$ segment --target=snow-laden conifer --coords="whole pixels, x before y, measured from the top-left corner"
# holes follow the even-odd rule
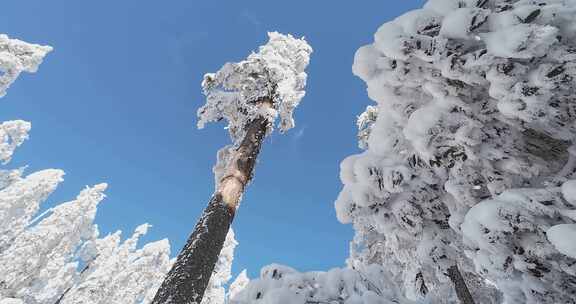
[[[312,49],[305,40],[274,32],[269,34],[269,41],[241,62],[225,64],[218,72],[205,75],[202,85],[207,102],[198,111],[200,129],[208,122],[226,119],[229,133],[233,143],[221,149],[218,153],[218,162],[214,167],[216,190],[189,238],[154,299],[153,304],[201,302],[238,206],[246,187],[252,178],[254,167],[264,139],[277,124],[282,132],[294,127],[293,111],[303,97],[306,80],[306,69]]]
[[[93,222],[98,204],[104,197],[105,183],[83,190],[76,200],[58,205],[38,215],[41,205],[60,183],[64,174],[61,170],[50,169],[24,175],[24,168],[0,170],[0,304],[28,304],[99,303],[103,304],[124,303],[142,304],[150,303],[152,297],[172,263],[169,258],[169,245],[167,240],[149,243],[138,249],[136,243],[139,237],[147,232],[148,225],[140,226],[132,237],[122,243],[119,232],[102,238],[98,238],[98,230]],[[9,39],[4,35],[0,35],[0,96],[4,95],[6,89],[22,71],[34,72],[50,48]],[[6,164],[11,158],[15,149],[27,139],[31,124],[18,120],[0,123],[0,161]]]
[[[147,303],[151,300],[152,292],[156,290],[171,265],[169,257],[170,251],[168,240],[164,240],[148,243],[141,248],[137,248],[138,239],[146,234],[149,227],[147,223],[136,228],[132,236],[121,243],[120,238],[121,233],[117,232],[100,239],[93,240],[91,251],[88,247],[85,253],[85,264],[77,284],[67,291],[61,300],[60,304],[101,303],[109,303],[113,304],[128,303],[134,304]]]
[[[481,278],[492,277],[476,267],[480,262],[468,260],[463,251],[469,247],[462,242],[462,224],[469,210],[481,201],[494,197],[511,188],[557,186],[574,172],[574,160],[569,148],[575,136],[576,113],[573,100],[575,88],[576,60],[574,25],[575,1],[562,1],[430,0],[422,8],[409,12],[381,26],[374,35],[374,43],[360,48],[356,54],[352,71],[366,82],[369,97],[378,104],[360,116],[360,141],[366,152],[346,158],[341,164],[341,177],[344,187],[336,203],[338,218],[345,223],[353,223],[357,234],[352,249],[351,264],[383,264],[404,287],[404,293],[412,299],[423,298],[442,290],[453,280],[451,274],[457,265],[477,303],[499,302],[497,292]],[[550,289],[550,300],[563,295]],[[552,244],[543,238],[545,248],[552,249]],[[520,201],[519,208],[532,208]],[[535,281],[541,280],[526,272]]]

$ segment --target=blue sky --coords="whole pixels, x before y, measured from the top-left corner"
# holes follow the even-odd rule
[[[344,265],[353,229],[336,221],[333,203],[341,187],[338,176],[339,164],[344,157],[357,152],[355,118],[369,103],[363,83],[352,75],[351,68],[355,49],[370,42],[378,26],[410,9],[421,7],[423,0],[385,1],[184,1],[101,0],[97,1],[58,0],[42,1],[3,0],[0,16],[0,31],[12,37],[55,47],[37,74],[21,76],[3,99],[0,120],[24,119],[32,122],[31,139],[19,150],[10,166],[28,165],[28,173],[47,168],[60,168],[66,172],[65,181],[44,206],[72,199],[85,185],[109,182],[108,197],[100,206],[97,220],[102,234],[121,229],[127,236],[139,223],[148,222],[154,226],[145,240],[170,239],[174,255],[179,251],[213,191],[212,167],[218,149],[230,141],[222,124],[214,124],[203,130],[196,130],[196,109],[204,103],[199,84],[204,73],[216,71],[224,62],[240,60],[267,40],[266,31],[277,31],[306,37],[313,48],[306,96],[296,112],[296,128],[283,135],[275,134],[266,141],[257,166],[254,180],[248,189],[234,223],[238,245],[233,272],[248,268],[250,277],[256,276],[262,266],[275,262],[292,266],[303,271],[328,269]]]

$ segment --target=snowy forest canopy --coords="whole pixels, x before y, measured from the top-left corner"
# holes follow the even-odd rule
[[[459,272],[476,303],[576,303],[576,150],[573,144],[576,134],[576,0],[429,0],[422,9],[411,11],[379,27],[374,36],[374,42],[357,50],[352,71],[366,83],[368,95],[375,103],[358,116],[358,143],[363,152],[344,158],[339,169],[343,187],[335,203],[338,221],[354,226],[355,234],[346,268],[303,273],[277,263],[263,268],[259,279],[249,280],[243,271],[226,291],[221,285],[229,280],[235,244],[233,233],[229,233],[203,303],[347,303],[464,303],[453,271]],[[131,237],[122,242],[119,233],[101,237],[93,221],[97,205],[104,197],[105,183],[83,190],[75,200],[62,204],[39,216],[40,205],[62,180],[62,170],[46,170],[25,175],[23,168],[0,170],[0,304],[89,303],[149,303],[172,263],[168,242],[164,240],[137,247],[138,239],[150,225],[139,226]],[[235,142],[242,137],[241,124],[257,112],[247,101],[270,93],[270,88],[251,76],[256,66],[227,65],[219,74],[207,74],[204,84],[210,106],[199,110],[200,124],[225,117],[230,121],[230,135]],[[34,72],[51,48],[26,43],[0,35],[0,92],[1,96],[21,72]],[[281,61],[274,81],[290,88],[279,103],[280,129],[293,127],[292,112],[303,96],[306,77],[299,60],[293,60],[300,69],[287,70]],[[1,144],[0,159],[7,164],[16,148],[26,140],[31,124],[23,121],[10,121],[0,124]],[[232,104],[209,98],[216,79],[217,85],[238,90],[243,94],[233,96],[224,90],[216,97],[231,96]]]

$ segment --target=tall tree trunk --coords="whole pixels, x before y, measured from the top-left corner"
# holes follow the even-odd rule
[[[461,304],[475,304],[475,303],[471,294],[462,275],[459,270],[456,264],[448,268],[448,275],[454,285],[456,292],[458,298]]]
[[[174,265],[167,275],[156,294],[152,304],[184,304],[201,302],[233,219],[238,204],[246,186],[252,177],[253,169],[269,124],[268,120],[263,117],[258,117],[247,124],[245,136],[239,146],[232,154],[227,166],[226,171],[208,205],[194,229],[186,244],[178,256]],[[261,102],[263,107],[270,107],[271,103],[268,98]]]

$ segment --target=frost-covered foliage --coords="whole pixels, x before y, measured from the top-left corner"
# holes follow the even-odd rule
[[[56,206],[37,223],[30,222],[30,218],[38,208],[38,204],[52,191],[61,179],[62,172],[58,170],[46,170],[31,175],[0,191],[0,198],[12,199],[13,205],[0,205],[0,214],[11,214],[11,222],[17,229],[2,234],[11,238],[0,251],[0,299],[7,298],[23,299],[26,304],[63,303],[148,303],[172,264],[169,258],[170,251],[168,241],[164,240],[147,244],[141,248],[137,249],[138,238],[146,233],[148,225],[139,226],[132,237],[121,243],[120,232],[98,239],[98,229],[93,223],[98,204],[104,197],[105,184],[100,184],[82,191],[76,200]],[[9,213],[4,211],[16,210],[20,212]]]
[[[121,243],[120,232],[99,239],[97,226],[93,223],[98,204],[104,197],[105,183],[86,189],[73,201],[61,204],[39,215],[40,206],[61,182],[64,174],[61,170],[44,170],[23,176],[23,169],[0,169],[0,304],[58,304],[73,303],[78,304],[149,303],[171,265],[168,240],[149,243],[138,250],[137,245],[138,238],[147,232],[148,225],[139,226],[132,237]],[[4,35],[0,35],[0,97],[4,95],[6,89],[17,77],[21,71],[35,72],[44,55],[52,48],[28,44],[17,40],[10,40]],[[15,148],[24,142],[31,124],[21,121],[10,121],[0,124],[0,162],[9,163]]]
[[[251,303],[276,304],[338,303],[353,304],[403,304],[414,303],[404,298],[399,289],[395,287],[394,282],[389,281],[386,273],[381,267],[374,265],[368,266],[361,271],[350,269],[334,269],[327,272],[316,272],[300,273],[291,268],[281,265],[273,264],[263,268],[259,279],[253,280],[243,289],[232,296],[229,304],[246,304]]]
[[[0,34],[0,97],[4,96],[8,88],[18,77],[23,72],[28,72],[32,73],[36,72],[46,54],[50,52],[53,49],[50,47],[27,43],[16,39],[11,39],[7,36],[3,34]]]
[[[54,290],[57,295],[47,297],[52,298],[57,297],[62,290],[52,285],[58,281],[68,281],[73,274],[68,263],[83,239],[87,239],[95,233],[95,228],[92,223],[96,212],[96,206],[103,197],[102,191],[105,189],[105,185],[98,185],[97,187],[83,191],[76,200],[59,206],[48,216],[35,225],[19,233],[11,243],[8,248],[0,253],[0,275],[2,287],[0,291],[3,295],[21,297],[32,303],[42,302],[45,297],[44,293],[50,293]],[[27,297],[35,297],[36,301],[28,300]],[[64,275],[62,271],[69,272]],[[55,279],[59,277],[63,280]],[[43,287],[48,284],[48,288]]]
[[[422,8],[409,12],[381,26],[376,33],[374,43],[360,48],[356,53],[353,72],[367,83],[368,96],[378,104],[360,116],[360,146],[367,150],[342,161],[341,177],[344,187],[336,203],[338,219],[344,223],[353,223],[356,233],[350,260],[351,264],[380,264],[393,273],[396,281],[404,283],[403,290],[408,297],[416,299],[446,288],[450,282],[446,275],[448,266],[458,264],[476,299],[482,303],[499,302],[497,292],[478,275],[488,278],[498,277],[475,269],[481,262],[465,257],[461,226],[468,211],[482,200],[492,198],[511,188],[557,186],[574,172],[574,160],[569,148],[575,136],[576,105],[574,101],[576,68],[576,18],[576,1],[560,0],[539,1],[513,0],[430,0]],[[548,299],[537,303],[553,303],[564,295],[558,289],[551,288]],[[525,208],[529,214],[532,207],[522,200],[515,208]],[[554,251],[551,242],[544,237],[542,247]],[[535,276],[532,280],[545,285],[548,278]],[[514,291],[498,286],[507,297]],[[568,287],[576,282],[563,281]]]
[[[52,49],[51,47],[27,43],[19,40],[8,38],[5,34],[0,34],[0,98],[5,96],[7,90],[23,71],[32,73],[36,72],[43,59]],[[4,122],[0,124],[0,161],[5,164],[9,162],[15,149],[22,144],[24,140],[28,139],[28,133],[31,127],[30,123],[20,120]]]
[[[275,32],[270,32],[268,43],[260,47],[259,51],[250,55],[241,62],[225,64],[218,72],[205,75],[202,85],[206,99],[206,104],[198,110],[198,128],[203,128],[206,123],[226,119],[231,138],[236,144],[243,137],[245,125],[251,120],[260,115],[268,118],[272,127],[277,117],[280,117],[279,127],[282,132],[294,127],[293,112],[305,94],[305,89],[307,75],[304,71],[308,64],[312,49],[303,38],[298,40],[290,35],[285,35]],[[271,108],[262,108],[258,102],[266,98],[273,103]]]
[[[146,244],[141,249],[137,248],[138,239],[147,232],[149,225],[145,224],[138,227],[130,238],[120,244],[120,231],[100,239],[97,239],[85,244],[81,251],[83,261],[85,265],[80,275],[80,280],[66,294],[60,303],[64,304],[97,303],[150,303],[155,293],[172,264],[169,258],[170,248],[167,240],[162,240]]]
[[[10,161],[15,149],[28,139],[28,133],[31,128],[31,124],[28,122],[20,120],[11,121],[3,122],[0,126],[0,161],[5,164]]]
[[[572,192],[576,190],[576,181],[568,181],[561,187],[551,187],[539,189],[529,188],[508,190],[494,198],[482,202],[474,206],[468,213],[462,226],[465,242],[468,247],[467,254],[474,262],[479,273],[496,284],[505,296],[506,304],[525,303],[574,303],[576,299],[576,242],[574,230],[575,225],[576,199]]]
[[[234,256],[234,251],[238,243],[235,238],[234,230],[230,229],[227,234],[225,242],[221,251],[208,285],[202,300],[202,304],[226,304],[226,292],[225,285],[231,278],[232,264]]]
[[[0,252],[4,251],[7,247],[13,243],[16,236],[22,233],[29,224],[35,214],[38,212],[40,203],[44,201],[56,188],[58,184],[62,181],[63,172],[59,170],[46,170],[37,172],[29,175],[24,178],[20,177],[21,171],[15,171],[17,181],[12,181],[11,184],[0,190]]]

